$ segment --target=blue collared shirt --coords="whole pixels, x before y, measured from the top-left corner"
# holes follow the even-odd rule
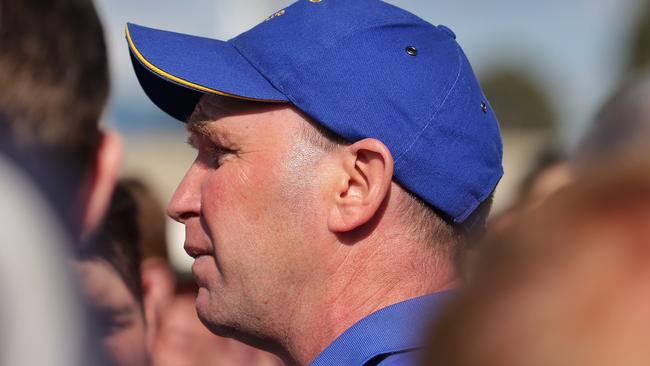
[[[356,323],[337,338],[323,351],[322,351],[309,366],[397,366],[416,365],[418,361],[418,355],[416,351],[423,346],[424,337],[444,302],[449,299],[453,291],[445,291],[415,298],[392,305],[371,314]]]

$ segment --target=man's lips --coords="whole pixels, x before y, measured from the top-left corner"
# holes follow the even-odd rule
[[[189,243],[186,242],[184,245],[184,249],[186,253],[190,256],[195,259],[201,256],[207,255],[211,255],[210,249],[202,247]]]

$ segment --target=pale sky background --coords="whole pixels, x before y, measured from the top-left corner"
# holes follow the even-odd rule
[[[609,95],[619,82],[630,31],[635,23],[641,0],[485,0],[481,1],[459,0],[448,1],[434,0],[391,0],[387,2],[404,8],[435,24],[445,24],[453,29],[479,76],[502,63],[513,65],[524,70],[544,87],[560,116],[562,145],[569,148],[578,138],[601,102]],[[223,39],[228,39],[253,26],[275,11],[292,3],[287,0],[96,0],[97,7],[104,22],[111,60],[113,83],[113,95],[107,116],[110,123],[129,133],[160,131],[161,125],[170,130],[182,128],[154,108],[142,92],[132,71],[124,36],[124,28],[127,21],[153,27]]]

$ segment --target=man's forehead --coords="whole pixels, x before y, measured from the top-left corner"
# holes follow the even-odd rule
[[[241,113],[243,111],[252,109],[254,106],[245,104],[240,101],[233,98],[222,97],[217,95],[210,95],[206,94],[200,99],[186,124],[187,131],[191,134],[198,134],[207,136],[211,136],[223,129],[223,127],[219,128],[222,124],[215,123],[223,118]]]
[[[188,122],[213,121],[223,117],[234,115],[258,113],[280,107],[284,107],[288,105],[284,103],[269,103],[250,101],[210,94],[206,94],[201,97],[188,121]]]
[[[224,121],[229,117],[236,116],[252,116],[266,112],[270,112],[281,109],[293,109],[289,103],[268,103],[243,100],[215,95],[207,94],[200,99],[186,124],[188,132],[209,136],[215,133],[224,133],[229,129],[226,123],[218,123]],[[300,115],[298,111],[295,115]],[[299,116],[302,120],[303,116]]]

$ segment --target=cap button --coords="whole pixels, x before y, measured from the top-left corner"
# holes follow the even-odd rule
[[[451,38],[456,39],[456,34],[448,27],[444,25],[438,25],[438,29],[448,34]]]

